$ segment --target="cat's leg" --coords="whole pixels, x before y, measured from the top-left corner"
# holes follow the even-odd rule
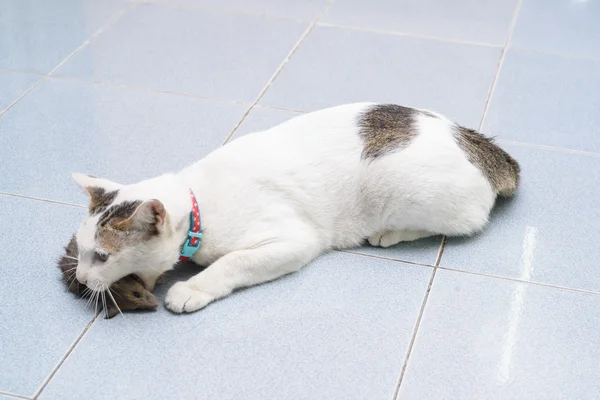
[[[412,241],[431,236],[436,235],[433,233],[422,231],[384,231],[386,232],[377,233],[368,238],[369,244],[373,246],[386,247],[392,246],[401,242]]]
[[[320,254],[321,250],[318,246],[286,241],[264,245],[256,248],[234,251],[220,258],[205,270],[186,281],[176,283],[169,290],[166,297],[166,307],[175,313],[192,312],[201,309],[211,302],[228,295],[235,289],[249,286],[273,280],[286,274],[296,271]]]

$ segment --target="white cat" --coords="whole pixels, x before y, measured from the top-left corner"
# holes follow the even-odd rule
[[[298,270],[323,252],[358,246],[367,238],[371,245],[384,247],[433,235],[468,235],[483,229],[497,194],[510,196],[519,184],[519,167],[516,161],[487,138],[432,112],[387,104],[360,103],[339,106],[299,116],[268,130],[241,137],[214,151],[205,158],[176,174],[168,174],[134,184],[124,185],[82,174],[73,174],[74,179],[91,195],[90,212],[77,234],[77,243],[80,250],[76,276],[80,282],[99,292],[122,277],[135,272],[151,289],[162,273],[172,268],[179,258],[191,224],[197,224],[197,217],[190,219],[192,209],[191,188],[198,202],[203,236],[199,249],[191,259],[198,264],[210,266],[187,281],[173,285],[166,296],[166,307],[175,312],[193,312],[239,288],[269,281]]]

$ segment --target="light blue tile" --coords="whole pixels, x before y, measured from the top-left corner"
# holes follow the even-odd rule
[[[0,0],[0,67],[43,73],[48,73],[95,33],[99,29],[105,25],[128,5],[128,2],[119,0],[106,0],[100,1],[88,0]]]
[[[36,82],[40,80],[40,76],[26,74],[17,72],[7,71],[0,71],[0,112],[1,112],[20,96],[33,86]]]
[[[367,244],[360,248],[351,251],[369,255],[387,258],[421,264],[430,265],[434,265],[442,242],[442,236],[436,236],[411,242],[404,242],[388,248],[374,247]]]
[[[480,2],[469,0],[460,0],[451,2],[440,0],[376,0],[372,1],[356,0],[340,0],[335,2],[322,19],[323,22],[349,26],[391,31],[466,41],[481,42],[498,45],[504,44],[516,5],[516,0],[491,0]]]
[[[596,183],[600,181],[600,157],[589,156],[513,146],[502,146],[520,162],[522,171],[521,185],[514,199],[501,201],[493,211],[491,221],[483,232],[469,239],[452,239],[448,241],[441,262],[442,266],[551,284],[600,292],[600,270],[597,263],[600,258],[600,210],[598,203],[600,188]]]
[[[509,51],[506,56],[485,122],[484,130],[503,139],[597,152],[600,152],[600,142],[597,129],[600,124],[600,93],[600,60],[575,59],[520,51]]]
[[[272,109],[267,108],[255,107],[245,119],[234,135],[234,138],[242,136],[246,134],[265,130],[275,126],[302,114],[297,112]]]
[[[270,0],[157,0],[161,3],[176,5],[178,4],[190,6],[195,6],[212,10],[220,10],[230,12],[241,12],[254,14],[305,20],[312,21],[326,4],[327,0],[312,0],[292,1]]]
[[[185,398],[204,399],[391,399],[432,269],[333,252],[321,258],[299,272],[273,282],[238,292],[194,314],[174,315],[162,308],[155,313],[131,314],[108,321],[97,321],[42,394],[41,399],[64,399],[66,393],[75,398],[181,399]],[[159,296],[164,296],[166,285],[159,288]]]
[[[600,17],[600,5],[597,1],[577,0],[568,1],[560,0],[523,0],[511,42],[511,46],[567,55],[600,57],[600,25],[598,21]]]
[[[93,310],[84,308],[85,303],[67,292],[55,263],[86,212],[82,209],[0,195],[0,219],[2,227],[0,261],[2,268],[2,283],[0,315],[0,346],[1,350],[0,365],[0,391],[27,396],[32,396],[93,317]]]
[[[318,27],[314,30],[293,56],[263,98],[262,104],[298,110],[309,111],[348,102],[379,101],[428,108],[445,114],[449,117],[472,127],[478,126],[496,69],[501,50],[495,48],[448,43],[429,40],[333,28]]]
[[[518,399],[522,400],[597,399],[600,388],[596,361],[600,358],[600,324],[597,317],[600,313],[600,296],[592,295],[446,271],[439,271],[436,275],[400,390],[398,400],[421,400],[430,399],[443,400]]]
[[[150,4],[139,4],[116,24],[78,53],[58,71],[58,75],[134,85],[156,89],[241,101],[253,101],[263,88],[307,27],[306,23],[268,19],[258,16],[212,12]]]
[[[104,177],[127,184],[168,172],[175,172],[200,159],[210,151],[219,147],[245,112],[245,106],[174,95],[102,85],[98,85],[53,79],[44,82],[4,115],[0,127],[0,148],[8,150],[0,166],[0,191],[23,194],[50,199],[87,204],[88,199],[71,179],[70,174],[78,171]]]

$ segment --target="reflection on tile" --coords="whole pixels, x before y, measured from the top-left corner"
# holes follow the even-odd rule
[[[178,4],[192,6],[197,6],[202,8],[232,12],[243,12],[247,13],[289,18],[311,21],[317,16],[326,3],[326,0],[313,0],[291,1],[269,0],[157,0],[161,3],[174,5]]]
[[[578,0],[565,1],[561,0],[523,0],[511,42],[512,46],[517,47],[567,55],[595,57],[600,57],[600,25],[598,21],[600,14],[600,3],[596,1]]]
[[[268,19],[258,16],[212,12],[147,4],[140,4],[83,50],[79,52],[57,72],[58,75],[142,86],[157,89],[239,101],[253,101],[306,29],[306,23]]]
[[[521,163],[522,181],[515,199],[501,200],[494,210],[489,224],[482,233],[468,239],[452,239],[448,241],[441,262],[442,266],[563,286],[600,292],[600,270],[597,266],[600,257],[598,221],[600,221],[600,208],[596,205],[600,194],[600,186],[589,183],[600,182],[600,157],[588,156],[513,146],[503,146]]]
[[[220,146],[246,110],[244,106],[180,96],[101,85],[87,84],[51,78],[40,85],[2,117],[0,128],[0,148],[9,150],[0,164],[0,191],[15,193],[87,205],[87,198],[69,176],[73,172],[84,172],[126,183],[131,183],[167,172],[175,172],[205,156],[208,152]]]
[[[8,71],[4,71],[0,70],[0,112],[1,112],[20,96],[23,94],[37,82],[42,78],[40,76]]]
[[[367,244],[360,248],[351,251],[375,256],[387,258],[421,264],[434,265],[442,242],[442,236],[437,236],[410,242],[404,242],[388,248],[374,247]]]
[[[404,0],[400,1],[380,0],[372,0],[367,2],[362,0],[345,0],[335,2],[322,19],[322,22],[351,26],[437,37],[459,40],[479,42],[501,45],[505,42],[512,16],[516,6],[516,0],[495,0],[480,2],[464,0],[457,0],[450,2],[435,0]]]
[[[97,321],[42,394],[41,399],[62,399],[65,392],[74,397],[126,398],[131,396],[142,399],[186,398],[219,399],[307,399],[312,398],[391,399],[431,272],[427,268],[333,252],[321,258],[299,272],[267,284],[241,291],[196,313],[185,315],[174,315],[163,309],[153,313],[131,314],[108,321]],[[91,364],[102,374],[90,374],[87,368]],[[147,379],[161,370],[162,379]],[[163,285],[160,295],[167,289]]]
[[[485,122],[484,130],[503,139],[589,151],[600,152],[597,128],[600,124],[600,91],[600,60],[575,59],[520,51],[509,51],[506,56]]]
[[[600,344],[596,317],[600,312],[600,296],[579,293],[454,272],[440,270],[436,275],[400,390],[398,400],[429,399],[449,400],[510,399],[534,400],[541,399],[596,399],[600,388],[600,382],[597,378],[597,361],[600,356]]]
[[[105,0],[101,1],[89,0],[29,0],[25,1],[17,0],[0,0],[0,67],[43,73],[48,73],[89,38],[100,28],[109,23],[111,19],[128,6],[128,2],[120,0]]]
[[[2,268],[2,286],[0,314],[0,341],[1,345],[0,370],[0,387],[2,391],[31,397],[93,317],[93,310],[84,308],[84,302],[76,299],[66,291],[55,262],[85,214],[86,210],[0,195],[0,219],[3,228],[0,235],[3,250],[0,254],[0,264]]]
[[[340,29],[319,27],[315,29],[300,47],[264,96],[261,104],[299,110],[310,111],[344,103],[365,101],[388,102],[431,109],[440,112],[465,125],[478,126],[489,90],[497,67],[500,50],[495,48],[466,45]]]
[[[242,136],[246,134],[266,130],[297,116],[301,115],[303,114],[291,111],[278,110],[267,108],[255,107],[246,118],[235,134],[234,138]]]

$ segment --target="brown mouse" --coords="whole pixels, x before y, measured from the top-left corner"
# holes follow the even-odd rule
[[[109,294],[106,297],[106,318],[111,318],[119,313],[119,308],[122,312],[139,309],[156,309],[159,305],[157,297],[146,289],[139,278],[134,275],[128,275],[111,285],[112,298]],[[71,239],[65,248],[65,252],[59,260],[58,266],[62,273],[62,278],[69,291],[80,297],[89,297],[90,293],[86,291],[87,286],[79,282],[75,276],[75,270],[77,265],[78,251],[75,235]]]

